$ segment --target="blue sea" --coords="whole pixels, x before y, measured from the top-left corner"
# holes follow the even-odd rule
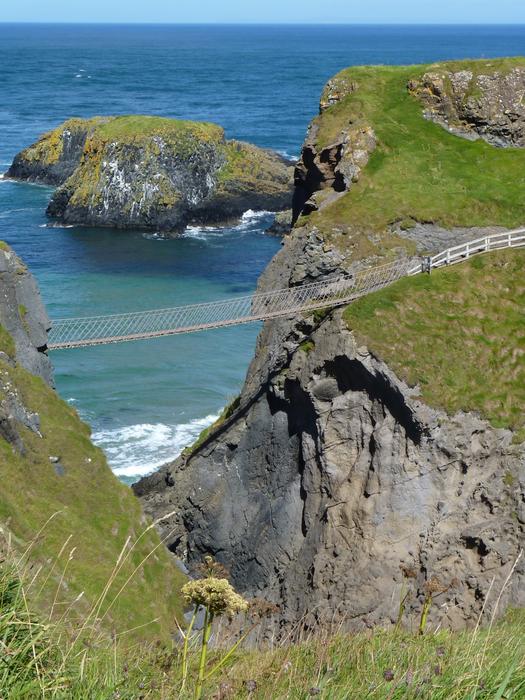
[[[272,148],[291,158],[298,156],[309,120],[317,113],[319,94],[328,77],[351,64],[409,64],[464,57],[490,57],[525,54],[525,27],[521,26],[409,26],[220,26],[0,25],[0,171],[6,171],[15,153],[70,116],[140,113],[218,122],[229,136]],[[264,233],[273,216],[267,212],[247,212],[238,226],[222,229],[190,228],[181,239],[168,240],[138,231],[115,231],[82,227],[64,228],[49,227],[44,211],[51,192],[49,188],[0,180],[0,238],[10,243],[35,274],[51,317],[80,316],[160,307],[216,299],[253,290],[258,276],[279,248],[279,240]],[[239,390],[252,355],[258,327],[242,326],[164,339],[52,353],[58,391],[92,427],[94,440],[104,449],[115,472],[128,483],[174,457],[208,425]]]

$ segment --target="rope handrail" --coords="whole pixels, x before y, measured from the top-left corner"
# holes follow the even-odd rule
[[[447,249],[436,255],[424,258],[400,260],[361,270],[340,278],[329,278],[319,282],[218,300],[174,307],[77,318],[54,319],[49,335],[48,349],[53,350],[106,344],[166,336],[289,316],[298,313],[345,304],[388,285],[400,278],[430,271],[434,268],[459,263],[474,255],[508,247],[525,247],[525,228],[488,235]]]

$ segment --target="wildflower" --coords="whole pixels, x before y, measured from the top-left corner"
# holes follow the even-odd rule
[[[225,700],[231,697],[233,692],[233,688],[231,684],[227,682],[220,682],[219,690],[216,696],[213,696],[218,700]]]
[[[311,689],[310,687],[309,694],[311,696],[315,696],[320,695],[321,691],[320,688],[316,687],[312,687]]]
[[[225,614],[232,616],[237,613],[246,611],[248,608],[248,604],[246,600],[236,592],[227,579],[222,579],[211,577],[188,582],[182,587],[181,591],[187,602],[198,606],[202,606],[206,607],[210,614],[214,616]]]
[[[394,674],[393,670],[389,669],[388,669],[384,671],[383,676],[385,680],[390,682],[391,681],[394,679]]]

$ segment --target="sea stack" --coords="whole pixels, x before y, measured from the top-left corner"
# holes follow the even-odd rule
[[[293,187],[293,165],[273,152],[243,142],[226,139],[222,128],[214,124],[143,116],[123,116],[68,120],[17,155],[6,175],[10,178],[58,186],[47,209],[48,215],[66,223],[123,228],[142,228],[179,234],[188,224],[205,225],[227,223],[239,217],[248,209],[279,211],[290,207]]]

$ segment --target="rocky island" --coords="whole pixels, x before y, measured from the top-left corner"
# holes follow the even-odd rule
[[[280,606],[273,628],[288,633],[300,623],[310,629],[337,624],[355,630],[413,620],[430,589],[441,596],[429,613],[434,625],[462,629],[495,613],[496,591],[503,590],[498,615],[508,606],[525,606],[525,562],[520,559],[509,586],[503,585],[525,543],[525,462],[524,251],[499,251],[430,275],[404,279],[347,307],[265,323],[239,399],[183,455],[134,487],[147,512],[156,518],[176,509],[160,528],[170,547],[191,568],[208,552],[230,569],[234,583],[243,593],[267,598]],[[459,242],[525,223],[524,151],[525,113],[520,97],[525,92],[525,59],[447,62],[430,66],[347,68],[328,82],[321,99],[320,114],[311,124],[295,174],[294,227],[259,282],[260,291],[331,279],[360,268],[413,255],[434,253]]]
[[[293,167],[289,162],[273,152],[242,142],[225,139],[223,128],[212,124],[144,116],[123,116],[68,120],[16,156],[5,177],[57,186],[47,210],[49,216],[66,223],[124,228],[142,228],[179,234],[188,224],[224,224],[236,219],[249,209],[279,211],[290,207],[293,187]]]

